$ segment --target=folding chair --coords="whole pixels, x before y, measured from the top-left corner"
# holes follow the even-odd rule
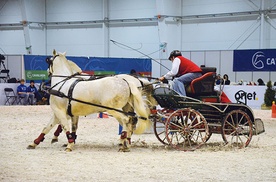
[[[23,102],[24,98],[25,97],[20,97],[18,94],[17,99],[17,104],[22,105],[24,104],[24,100]]]
[[[12,88],[4,88],[4,91],[6,96],[6,100],[5,105],[12,105],[17,104],[17,96]]]

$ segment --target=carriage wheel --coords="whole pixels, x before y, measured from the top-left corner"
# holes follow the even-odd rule
[[[222,124],[222,135],[223,139],[226,144],[230,144],[235,147],[242,148],[248,146],[252,138],[253,131],[253,127],[252,122],[250,118],[247,113],[241,110],[234,110],[232,111],[226,115]]]
[[[203,145],[206,141],[209,135],[209,128],[207,122],[203,116],[198,112],[192,109],[186,108],[182,109],[180,109],[171,114],[166,123],[166,136],[167,140],[172,147],[178,150],[188,151],[192,151],[198,148]]]
[[[154,124],[153,125],[154,133],[157,139],[163,144],[168,145],[169,143],[167,142],[165,128],[166,118],[168,117],[164,117],[158,118],[160,117],[155,117],[153,120]],[[168,116],[173,112],[175,111],[167,109],[161,109],[163,110],[159,111],[163,115]]]
[[[206,138],[205,144],[211,137],[212,135],[212,133],[209,129],[209,132]]]
[[[168,145],[167,138],[166,140],[165,126],[165,122],[167,121],[163,120],[165,121],[161,120],[157,120],[159,121],[154,121],[154,127],[153,125],[154,131],[154,133],[157,139],[163,144]]]

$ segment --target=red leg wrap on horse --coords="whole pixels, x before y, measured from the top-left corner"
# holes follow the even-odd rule
[[[127,138],[127,132],[126,131],[122,131],[121,136],[120,138],[123,139]]]
[[[75,140],[70,132],[68,132],[70,131],[66,132],[66,135],[69,143],[71,143],[75,142]]]
[[[43,133],[41,133],[38,138],[34,140],[34,143],[38,145],[40,142],[44,142],[42,141],[46,138],[44,138],[45,134]]]
[[[59,135],[62,131],[62,126],[60,125],[58,125],[58,127],[54,133],[54,136],[58,137]]]

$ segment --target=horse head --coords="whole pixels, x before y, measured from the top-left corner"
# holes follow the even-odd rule
[[[46,61],[48,64],[48,75],[51,76],[52,76],[55,71],[55,74],[60,74],[64,76],[69,76],[78,72],[78,73],[82,72],[81,68],[79,67],[73,62],[69,60],[67,60],[66,56],[66,52],[62,53],[57,53],[56,50],[53,50],[53,55],[51,58],[47,58]]]

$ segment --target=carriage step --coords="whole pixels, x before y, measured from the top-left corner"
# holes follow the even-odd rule
[[[257,135],[262,133],[265,132],[264,124],[262,120],[259,118],[255,118],[254,122],[253,131],[253,135]]]

